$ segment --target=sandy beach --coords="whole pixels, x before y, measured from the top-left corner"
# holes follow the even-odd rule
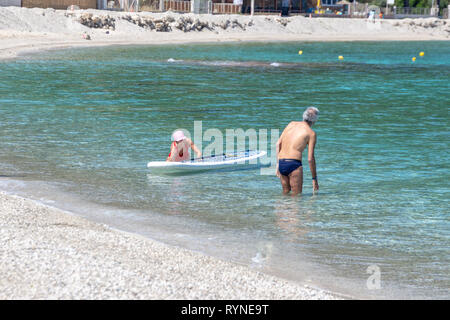
[[[71,12],[60,10],[34,8],[0,7],[0,58],[13,58],[20,54],[37,50],[110,45],[153,44],[233,41],[363,41],[450,40],[450,20],[443,20],[435,18],[392,20],[378,20],[371,22],[366,19],[328,18],[309,18],[298,16],[283,18],[275,16],[211,15],[180,14],[172,12],[158,13],[142,12],[138,13],[116,12],[96,10],[82,10]],[[89,35],[89,41],[83,34]]]
[[[264,274],[246,267],[224,261],[195,252],[167,245],[133,234],[111,229],[107,226],[90,221],[21,197],[0,193],[0,238],[2,245],[0,255],[0,299],[339,299],[339,296],[317,289]]]

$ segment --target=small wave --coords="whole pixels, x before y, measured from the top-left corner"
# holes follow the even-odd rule
[[[166,61],[169,62],[181,62],[184,60],[178,60],[171,58],[170,58]]]
[[[262,254],[263,253],[257,252],[255,256],[251,259],[255,264],[259,264],[263,263],[266,259],[266,257]]]
[[[201,64],[201,65],[218,66],[243,66],[247,65],[243,62],[235,61],[197,61],[192,61],[192,63]]]
[[[190,61],[190,63],[211,66],[232,67],[258,67],[277,66],[275,67],[281,66],[281,64],[276,62],[270,64],[266,62],[260,61]]]
[[[167,62],[172,63],[180,63],[188,65],[193,65],[208,66],[225,68],[229,67],[252,68],[261,68],[259,67],[268,68],[278,67],[283,68],[297,68],[312,67],[316,67],[323,66],[323,64],[311,63],[307,64],[303,63],[287,62],[277,62],[255,61],[244,61],[222,60],[177,60],[172,58],[168,58]]]

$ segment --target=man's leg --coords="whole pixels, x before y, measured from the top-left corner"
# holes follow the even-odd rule
[[[299,168],[293,171],[289,174],[289,184],[291,188],[293,196],[294,195],[298,195],[296,194],[302,193],[303,175],[303,169],[301,165]]]
[[[283,190],[283,194],[288,194],[291,190],[290,181],[289,183],[290,179],[288,176],[283,176],[285,175],[280,174],[280,179]]]

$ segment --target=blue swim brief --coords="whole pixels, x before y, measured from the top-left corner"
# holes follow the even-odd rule
[[[279,159],[278,166],[279,171],[281,175],[287,176],[292,172],[298,168],[302,166],[302,162],[300,160],[292,159]]]

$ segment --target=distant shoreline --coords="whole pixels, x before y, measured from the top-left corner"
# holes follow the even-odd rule
[[[24,54],[32,54],[41,50],[116,45],[135,45],[240,42],[252,42],[321,41],[329,42],[348,41],[417,41],[450,40],[450,20],[442,20],[434,18],[393,20],[380,20],[373,24],[364,19],[307,18],[300,16],[281,18],[277,16],[207,15],[180,14],[171,12],[161,13],[141,12],[137,14],[96,10],[82,10],[70,16],[63,10],[32,8],[0,7],[0,16],[15,17],[0,22],[0,59],[12,59]],[[87,21],[84,16],[114,20],[114,30],[108,28],[108,23],[102,28],[90,28],[80,23]],[[163,21],[165,28],[171,32],[158,32],[153,29],[157,21]],[[131,22],[132,18],[144,21],[141,25]],[[82,34],[88,34],[91,40],[85,40]],[[200,24],[201,32],[194,29]],[[183,32],[187,27],[190,31]]]
[[[248,38],[244,40],[231,37],[227,39],[206,39],[193,41],[180,39],[172,39],[164,41],[149,43],[145,41],[137,41],[133,42],[125,41],[101,41],[89,43],[79,41],[63,42],[54,41],[31,43],[25,46],[21,43],[3,48],[0,43],[0,60],[9,60],[34,55],[42,51],[63,50],[82,48],[95,48],[113,46],[135,46],[158,45],[189,44],[212,44],[235,43],[247,43],[270,42],[276,43],[285,42],[362,42],[395,41],[449,41],[446,39],[422,38],[415,38],[411,39],[407,38],[399,39],[370,39],[362,38],[358,39],[352,38],[344,38],[329,40],[318,39],[314,38],[302,39],[286,39],[280,40],[269,37],[264,38],[260,37]],[[27,41],[26,38],[22,40]]]

